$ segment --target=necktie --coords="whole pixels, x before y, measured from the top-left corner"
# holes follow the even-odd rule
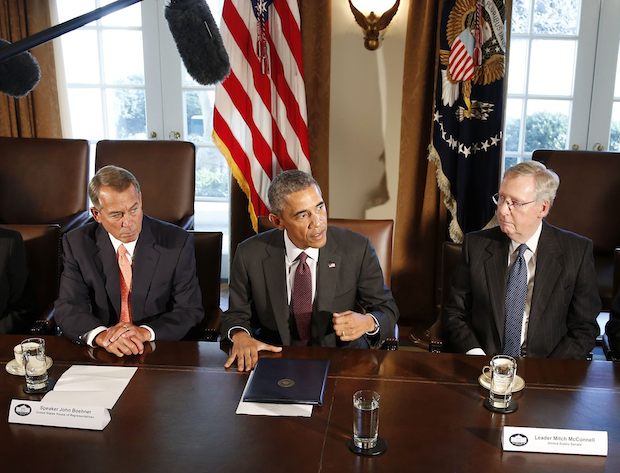
[[[510,269],[507,282],[505,304],[504,348],[501,353],[516,357],[520,356],[522,323],[527,293],[527,267],[524,256],[524,252],[528,249],[527,245],[521,244],[517,249],[518,255],[516,260]]]
[[[298,257],[299,262],[296,268],[291,297],[291,305],[300,341],[307,342],[310,337],[310,333],[312,310],[312,279],[310,269],[306,261],[307,257],[307,253],[303,252]]]
[[[120,322],[132,322],[130,302],[130,296],[132,280],[132,266],[128,259],[128,254],[124,245],[120,245],[118,249],[117,257],[119,268],[120,289],[121,295],[121,303]]]

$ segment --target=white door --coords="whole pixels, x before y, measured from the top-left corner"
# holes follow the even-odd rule
[[[534,149],[620,149],[620,87],[618,83],[618,47],[620,43],[620,0],[514,0],[513,5],[508,80],[508,90],[504,131],[504,165],[508,167],[530,157]]]
[[[85,138],[93,144],[102,139],[180,139],[194,142],[197,152],[196,179],[195,226],[197,230],[220,231],[224,233],[222,268],[223,278],[228,276],[230,174],[225,160],[211,141],[214,86],[202,86],[193,81],[184,68],[164,15],[166,0],[144,0],[62,36],[58,43],[65,81],[62,92],[66,92],[67,102],[64,127],[66,137]],[[57,21],[62,22],[112,2],[114,0],[55,0]],[[223,0],[211,0],[207,3],[215,19],[219,24]]]

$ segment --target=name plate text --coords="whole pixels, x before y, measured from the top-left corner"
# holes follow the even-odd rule
[[[106,408],[100,407],[70,406],[66,405],[43,403],[40,401],[34,401],[13,399],[10,405],[8,421],[10,423],[49,426],[84,429],[95,430],[102,430],[106,427],[110,420],[110,416],[109,412]]]
[[[608,436],[606,431],[573,430],[569,429],[555,429],[504,426],[502,436],[502,445],[504,451],[513,451],[589,455],[608,456]]]

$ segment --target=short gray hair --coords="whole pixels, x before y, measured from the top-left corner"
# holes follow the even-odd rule
[[[288,195],[307,188],[314,185],[321,192],[320,187],[315,179],[309,174],[300,170],[288,170],[282,172],[273,179],[269,187],[268,193],[269,207],[271,212],[276,215],[280,216],[283,210],[285,203],[285,199]]]
[[[119,192],[126,190],[132,184],[137,192],[141,194],[140,186],[138,181],[134,175],[126,169],[112,165],[108,165],[100,169],[90,181],[88,191],[90,200],[95,208],[100,209],[101,205],[99,198],[101,188],[105,186],[110,187]]]
[[[536,201],[548,201],[551,206],[553,204],[560,182],[559,176],[553,170],[549,169],[543,164],[537,161],[530,160],[522,162],[506,170],[504,174],[504,179],[522,176],[533,176],[535,183]]]

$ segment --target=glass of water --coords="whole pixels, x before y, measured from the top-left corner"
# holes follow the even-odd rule
[[[45,340],[41,338],[30,338],[21,342],[26,384],[27,391],[38,391],[47,388],[48,378],[45,350]]]
[[[517,369],[517,364],[515,359],[507,355],[495,355],[490,362],[490,377],[491,375],[490,385],[489,402],[492,407],[500,409],[505,409],[509,407],[512,399],[512,389]]]
[[[353,396],[354,417],[353,422],[353,441],[355,446],[361,449],[372,449],[377,445],[379,418],[379,404],[380,396],[377,392],[370,390],[361,390],[356,392]]]

